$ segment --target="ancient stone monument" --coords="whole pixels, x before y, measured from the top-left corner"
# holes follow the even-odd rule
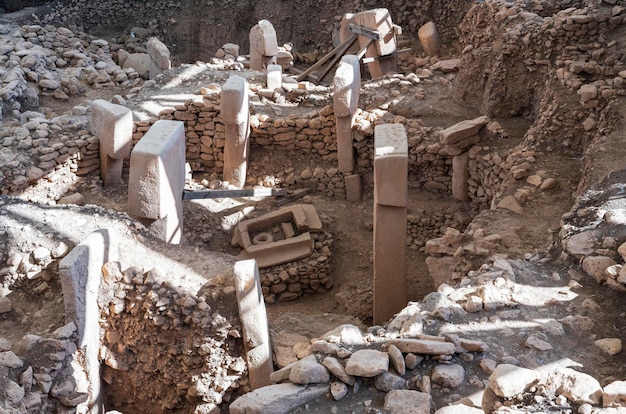
[[[382,324],[403,308],[407,301],[407,280],[405,248],[407,221],[408,151],[407,136],[404,126],[400,124],[383,124],[375,126],[374,141],[375,148],[374,161],[374,274],[373,286],[374,294],[373,318],[374,324]]]
[[[267,316],[262,291],[258,266],[253,258],[249,260],[239,261],[234,265],[235,286],[240,318],[242,323],[245,353],[250,383],[252,390],[271,384],[270,375],[273,371],[273,363]]]
[[[353,55],[346,55],[341,59],[334,78],[334,112],[336,117],[337,129],[337,140],[338,166],[340,171],[346,173],[352,172],[354,168],[353,137],[352,133],[353,119],[358,107],[359,94],[361,81],[360,76],[359,60],[357,56]]]
[[[361,49],[366,48],[364,63],[366,62],[372,78],[379,78],[386,74],[396,72],[395,53],[397,49],[396,32],[400,32],[400,27],[393,24],[391,17],[388,10],[383,8],[379,8],[358,13],[354,15],[354,26],[350,29],[358,34],[358,42]]]
[[[95,134],[99,140],[100,162],[100,173],[104,187],[118,184],[121,182],[124,159],[128,158],[130,154],[132,141],[133,125],[132,112],[124,106],[113,104],[102,99],[98,99],[93,102],[92,111],[92,125]]]
[[[130,165],[128,202],[130,214],[144,220],[158,237],[169,243],[178,244],[181,240],[183,224],[183,212],[182,205],[185,180],[185,138],[184,123],[180,121],[158,120],[134,148],[131,154]]]
[[[267,20],[261,20],[251,30],[249,35],[250,49],[250,69],[254,70],[263,71],[271,64],[276,64],[276,57],[278,53],[278,47],[276,33],[272,24]]]
[[[441,41],[436,27],[433,22],[428,22],[419,28],[418,33],[418,37],[422,46],[422,47],[428,56],[434,56],[438,53],[441,46]]]
[[[77,346],[83,351],[85,372],[86,379],[75,373],[74,378],[80,391],[89,394],[89,398],[85,403],[86,407],[90,407],[95,412],[105,412],[97,410],[103,408],[101,387],[99,354],[100,348],[100,312],[98,306],[98,294],[101,281],[102,267],[106,262],[118,260],[118,248],[117,237],[113,229],[101,229],[92,233],[72,250],[59,264],[59,271],[63,292],[66,321],[75,323],[78,334],[78,341]]]
[[[221,116],[225,125],[224,171],[224,180],[236,187],[242,188],[246,182],[247,163],[249,151],[249,117],[248,94],[248,85],[246,80],[240,76],[234,75],[229,78],[223,86],[220,95],[221,101],[220,108]]]

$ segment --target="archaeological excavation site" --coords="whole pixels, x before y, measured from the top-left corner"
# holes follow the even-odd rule
[[[603,414],[626,413],[626,181],[626,0],[389,0],[321,1],[243,0],[3,0],[0,13],[0,413],[127,414],[181,413],[198,414],[384,413],[395,414],[566,413]]]

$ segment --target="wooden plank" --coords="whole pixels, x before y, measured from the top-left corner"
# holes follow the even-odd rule
[[[337,53],[342,50],[341,54],[342,56],[356,40],[357,36],[353,35],[345,41],[323,57],[308,69],[297,77],[297,81],[302,81],[313,72],[320,68],[322,66],[328,61],[332,59],[335,55]]]

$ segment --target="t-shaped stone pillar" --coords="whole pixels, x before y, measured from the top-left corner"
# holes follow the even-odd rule
[[[383,124],[375,126],[374,187],[374,275],[373,287],[374,293],[373,320],[374,324],[382,324],[403,308],[407,302],[407,279],[405,249],[407,222],[408,151],[407,138],[404,126],[400,124]]]
[[[131,154],[130,165],[128,197],[129,213],[141,219],[145,219],[146,223],[150,225],[151,231],[168,243],[177,244],[181,242],[183,223],[183,193],[185,182],[185,138],[184,123],[180,121],[160,120],[155,123],[135,146]]]
[[[379,8],[358,13],[354,15],[354,21],[357,26],[361,27],[373,32],[378,32],[381,36],[380,40],[374,40],[367,48],[365,56],[371,58],[368,62],[368,68],[372,78],[377,78],[381,77],[385,74],[396,72],[395,58],[393,54],[397,51],[396,30],[400,28],[394,25],[388,10],[384,8]],[[363,48],[367,46],[371,38],[360,33],[358,39],[359,47]]]
[[[263,71],[269,64],[276,64],[276,57],[278,53],[278,49],[276,33],[272,24],[267,20],[261,20],[251,30],[249,35],[250,49],[250,69],[254,70]]]
[[[98,99],[93,102],[92,109],[92,126],[96,135],[99,139],[100,167],[101,177],[104,187],[119,184],[121,180],[124,159],[129,157],[131,150],[133,126],[132,113],[129,109],[123,106],[117,105],[104,100]]]
[[[224,169],[223,178],[232,185],[241,188],[244,186],[246,180],[247,166],[247,162],[249,151],[249,115],[248,92],[248,85],[246,80],[239,76],[235,75],[230,77],[222,87],[220,95],[221,100],[220,107],[220,113],[225,125]]]
[[[353,138],[352,134],[353,118],[357,111],[361,81],[360,74],[359,60],[357,56],[353,55],[345,55],[341,60],[338,66],[334,79],[334,112],[336,117],[337,131],[337,139],[338,167],[341,172],[346,173],[352,172],[354,168]]]

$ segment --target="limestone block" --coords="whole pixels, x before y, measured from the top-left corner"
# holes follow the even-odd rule
[[[100,151],[114,159],[121,159],[128,158],[131,150],[133,125],[132,112],[127,108],[123,106],[114,104],[101,99],[93,100],[91,124],[95,134],[99,140]]]
[[[402,353],[409,353],[429,355],[450,355],[456,352],[456,348],[453,343],[422,339],[412,339],[408,338],[406,339],[395,339],[388,341],[388,345],[395,345]]]
[[[272,24],[266,20],[261,20],[251,30],[249,35],[250,51],[250,69],[262,71],[267,65],[276,63],[276,57],[278,53],[278,49],[276,33]]]
[[[334,112],[337,117],[346,117],[354,115],[358,108],[359,95],[361,83],[360,66],[358,57],[354,55],[347,55],[342,57],[335,74],[334,79]]]
[[[596,86],[592,84],[586,84],[584,85],[583,85],[579,88],[578,93],[579,94],[581,98],[581,102],[584,103],[597,98],[598,94],[598,90]]]
[[[128,203],[130,214],[142,218],[154,220],[165,219],[165,241],[172,243],[179,243],[182,233],[182,197],[185,181],[185,138],[184,123],[180,121],[158,120],[148,131],[132,150],[130,164]]]
[[[372,349],[362,349],[353,353],[347,361],[345,369],[347,374],[350,375],[364,377],[374,377],[388,370],[389,366],[389,358],[387,353]]]
[[[382,40],[373,42],[372,46],[366,51],[366,56],[382,56],[389,55],[395,52],[397,48],[394,26],[388,9],[384,8],[379,8],[365,11],[355,14],[354,18],[355,24],[366,28],[372,30],[380,32],[383,36]],[[359,36],[359,47],[364,48],[370,39],[364,36]]]
[[[486,116],[482,116],[471,120],[462,121],[440,132],[441,143],[449,145],[454,145],[458,142],[478,134],[479,130],[485,125],[489,123],[489,118]]]
[[[255,259],[235,262],[234,270],[235,286],[240,317],[242,324],[243,335],[251,389],[256,389],[271,384],[270,376],[273,371],[273,365],[267,316],[263,297],[258,268]]]
[[[272,91],[282,87],[282,67],[279,65],[268,65],[267,70],[267,88]]]
[[[220,94],[220,115],[226,124],[237,124],[248,123],[249,112],[248,95],[248,85],[246,79],[240,76],[233,75],[223,84]]]
[[[146,46],[147,50],[150,57],[157,67],[163,71],[168,70],[171,68],[170,52],[166,45],[157,38],[153,37],[148,40]]]
[[[428,22],[419,28],[418,33],[418,37],[422,46],[422,47],[428,56],[436,56],[439,51],[441,47],[441,41],[436,27],[433,22]]]
[[[540,375],[537,371],[516,366],[509,364],[499,364],[489,378],[489,387],[498,397],[510,398],[523,392],[539,381]]]
[[[407,222],[406,207],[395,207],[374,203],[374,270],[373,289],[374,293],[373,308],[373,318],[375,324],[383,324],[395,314],[403,309],[407,302],[407,279],[405,245]]]
[[[413,414],[430,414],[431,412],[432,398],[430,394],[412,390],[392,390],[386,394],[384,401],[384,409],[390,413],[405,413],[405,412]]]
[[[289,383],[285,383],[263,387],[243,395],[234,401],[229,407],[230,414],[264,414],[268,413],[277,414],[287,414],[297,407],[303,405],[307,402],[323,395],[328,391],[328,385],[316,386],[301,386]]]
[[[345,176],[345,180],[346,192],[347,200],[350,201],[357,202],[361,200],[362,190],[361,176],[358,174],[353,174],[351,175]]]
[[[614,381],[604,387],[603,392],[602,402],[604,407],[622,407],[626,406],[626,381]]]
[[[375,203],[389,206],[402,207],[406,207],[407,203],[408,169],[408,150],[406,130],[402,124],[383,124],[375,126],[375,147],[374,170],[374,191]]]

